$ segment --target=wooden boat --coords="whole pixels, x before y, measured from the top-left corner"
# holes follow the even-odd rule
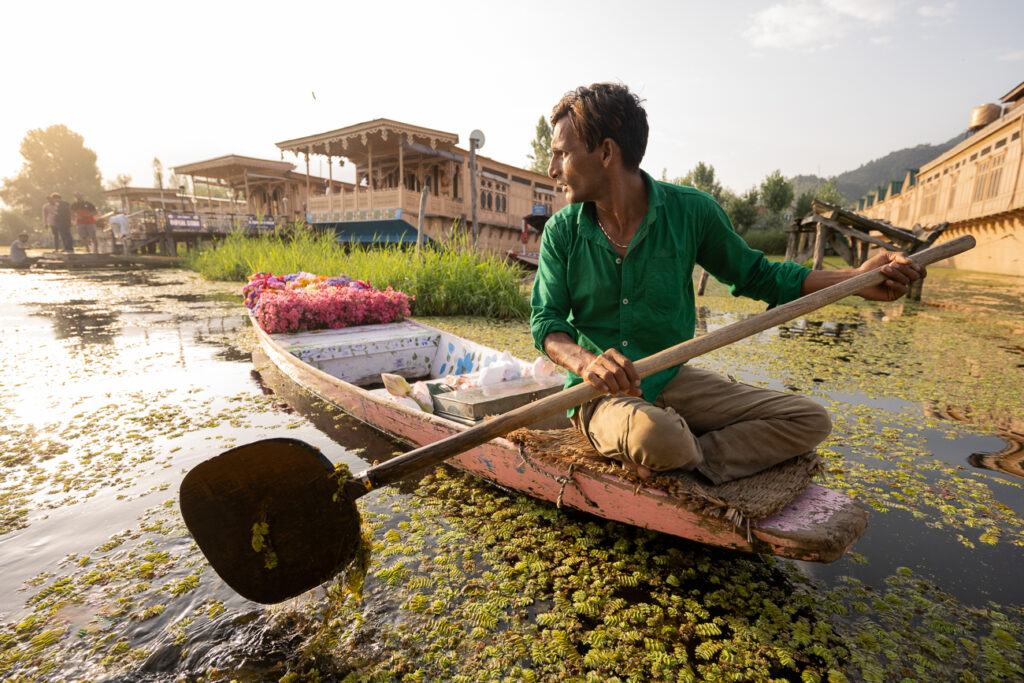
[[[488,387],[436,395],[434,415],[399,403],[381,386],[380,373],[391,373],[441,384],[446,375],[472,372],[499,355],[498,351],[414,321],[288,334],[268,334],[253,320],[262,348],[273,364],[299,386],[365,423],[415,447],[431,443],[458,432],[482,417],[481,412],[502,412],[561,389],[562,376],[516,380]],[[501,437],[447,460],[454,466],[503,487],[603,517],[708,544],[747,552],[764,552],[795,559],[828,562],[843,556],[866,528],[866,514],[859,504],[842,493],[811,484],[774,515],[740,528],[725,519],[695,512],[661,489],[640,487],[617,475],[576,467],[569,473],[568,468],[537,457],[524,457],[518,446]]]

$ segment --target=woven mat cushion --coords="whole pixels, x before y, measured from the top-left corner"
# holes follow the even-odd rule
[[[582,434],[574,428],[546,431],[518,429],[505,437],[525,449],[525,457],[535,457],[546,462],[615,475],[640,487],[658,489],[677,499],[683,507],[707,515],[725,518],[740,527],[774,514],[805,489],[822,465],[822,459],[814,452],[795,457],[751,476],[717,485],[699,474],[680,470],[658,473],[653,478],[641,479],[615,461],[599,454]]]

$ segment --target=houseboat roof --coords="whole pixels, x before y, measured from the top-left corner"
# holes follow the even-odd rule
[[[1005,104],[1016,102],[1024,97],[1024,81],[1012,89],[999,100]]]
[[[989,136],[1001,131],[1010,124],[1018,122],[1024,115],[1024,106],[1020,106],[999,118],[993,121],[969,136],[949,150],[932,160],[922,165],[920,171],[920,175],[924,175],[929,171],[949,159],[954,157],[969,148],[976,145]]]
[[[257,171],[282,175],[295,169],[295,164],[290,162],[262,159],[239,155],[231,154],[211,159],[173,167],[174,173],[184,175],[204,175],[210,177],[226,177],[243,175],[247,171]]]
[[[420,145],[430,149],[450,152],[459,141],[457,134],[400,122],[384,118],[379,118],[335,130],[276,143],[280,149],[297,153],[318,154],[335,157],[345,157],[355,160],[367,157],[373,143],[388,144],[388,137],[393,134],[398,138],[404,134],[407,145]]]

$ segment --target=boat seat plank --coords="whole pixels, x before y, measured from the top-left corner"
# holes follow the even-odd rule
[[[357,385],[379,383],[381,373],[391,373],[409,377],[416,377],[428,375],[439,345],[439,333],[410,322],[404,322],[362,326],[329,330],[320,330],[295,334],[278,334],[270,335],[283,349],[300,360],[342,380]]]

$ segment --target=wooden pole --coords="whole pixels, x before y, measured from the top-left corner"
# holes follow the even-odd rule
[[[419,205],[419,212],[417,226],[417,233],[416,252],[417,256],[420,256],[422,242],[424,218],[427,197],[430,187],[429,182],[423,185]]]
[[[329,154],[327,158],[329,166],[328,198],[328,204],[329,212],[333,214],[333,197],[334,193],[333,182],[333,167],[332,158]]]
[[[306,171],[306,188],[305,211],[307,214],[309,210],[310,192],[310,168],[309,161],[310,152],[308,148],[304,154]]]
[[[368,154],[368,209],[372,210],[374,208],[374,204],[373,200],[374,196],[373,161],[372,148],[372,141],[370,141],[367,146]]]
[[[471,136],[470,143],[470,183],[473,244],[474,250],[476,250],[478,239],[477,206],[477,187],[476,154],[476,142]]]
[[[700,277],[696,294],[699,296],[703,295],[709,278],[709,274],[708,271],[702,268],[702,272]]]
[[[399,207],[404,207],[404,144],[403,144],[405,136],[400,134],[398,142],[399,143],[398,158],[398,172],[399,178],[398,189]]]
[[[812,270],[821,270],[823,265],[824,253],[830,230],[824,225],[818,222],[814,258]]]

